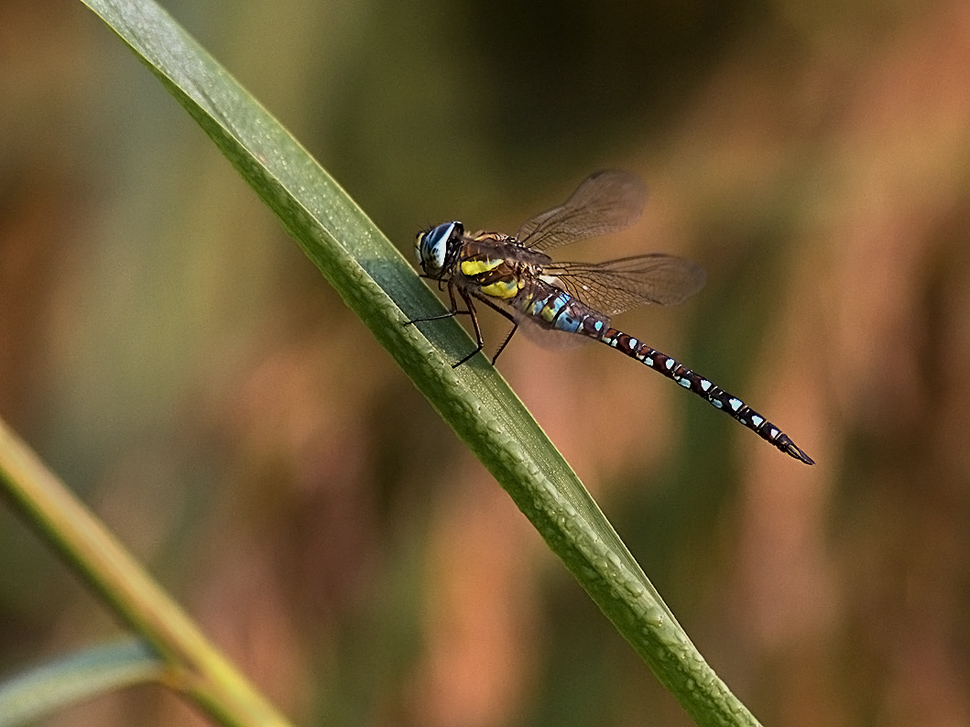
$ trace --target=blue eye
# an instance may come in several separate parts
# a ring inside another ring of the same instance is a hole
[[[415,245],[417,260],[425,274],[434,275],[441,272],[444,267],[451,239],[458,239],[464,231],[460,222],[454,221],[440,224],[430,230],[418,234]]]

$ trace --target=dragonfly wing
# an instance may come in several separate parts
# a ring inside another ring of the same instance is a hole
[[[706,275],[702,267],[691,261],[671,255],[658,253],[620,259],[602,263],[554,263],[543,270],[543,274],[557,278],[557,284],[595,310],[610,316],[648,304],[673,305],[681,303],[701,289],[706,281]]]
[[[522,225],[516,236],[520,244],[535,251],[546,251],[584,239],[625,229],[637,221],[643,210],[646,197],[646,189],[642,181],[631,173],[615,170],[608,170],[591,174],[563,204],[533,217]]]

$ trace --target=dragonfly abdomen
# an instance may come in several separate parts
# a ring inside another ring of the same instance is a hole
[[[604,343],[645,364],[706,400],[716,408],[725,412],[745,426],[754,431],[765,440],[787,454],[807,464],[814,464],[813,460],[803,451],[779,428],[739,399],[672,358],[654,349],[635,338],[609,326],[598,338]]]

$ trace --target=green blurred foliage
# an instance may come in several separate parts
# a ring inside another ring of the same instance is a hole
[[[613,165],[640,172],[651,188],[651,205],[637,229],[577,253],[602,258],[660,249],[692,257],[708,267],[709,287],[680,309],[631,312],[617,323],[736,393],[785,428],[820,464],[803,468],[666,381],[599,347],[549,352],[517,339],[499,366],[605,508],[703,654],[765,724],[957,724],[969,722],[970,400],[970,6],[956,0],[919,3],[695,2],[250,2],[169,3],[166,7],[288,127],[408,255],[417,228],[446,218],[512,232],[525,217],[561,200],[589,170]],[[687,718],[544,548],[501,490],[471,458],[157,81],[79,4],[20,1],[0,6],[0,412],[123,539],[256,682],[300,723],[462,725],[687,724]],[[113,634],[106,612],[6,509],[0,509],[0,671]],[[76,708],[49,724],[187,724],[199,719],[161,690],[139,689]]]

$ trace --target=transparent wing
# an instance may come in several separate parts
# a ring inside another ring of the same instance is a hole
[[[533,217],[522,225],[516,236],[520,244],[535,251],[546,251],[584,239],[621,230],[636,222],[643,210],[646,197],[646,189],[642,181],[631,173],[614,170],[608,170],[591,174],[563,204]]]
[[[675,256],[657,253],[620,259],[602,263],[553,263],[544,267],[542,276],[554,276],[558,285],[595,310],[610,316],[648,304],[675,305],[681,303],[701,289],[706,281],[704,269],[695,263]]]

